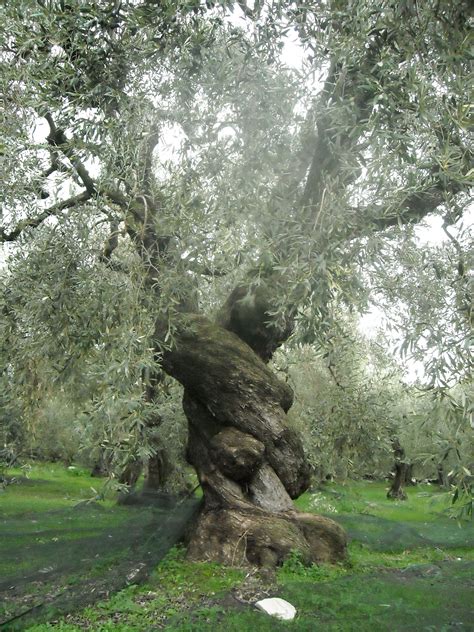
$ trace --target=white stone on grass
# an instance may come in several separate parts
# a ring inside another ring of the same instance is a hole
[[[280,598],[266,598],[255,603],[255,606],[262,611],[270,615],[283,620],[293,620],[296,614],[296,610],[294,606],[288,602]]]

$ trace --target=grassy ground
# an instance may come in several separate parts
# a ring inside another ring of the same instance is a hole
[[[387,501],[384,483],[358,482],[346,486],[329,485],[322,491],[305,494],[297,503],[301,509],[329,515],[343,524],[352,537],[347,564],[305,568],[297,557],[292,558],[272,577],[237,569],[186,562],[183,549],[174,547],[143,585],[133,584],[94,605],[46,624],[30,625],[30,632],[62,631],[133,632],[158,630],[202,632],[226,628],[226,632],[281,630],[310,631],[321,629],[338,631],[425,630],[474,630],[471,602],[474,572],[474,528],[472,524],[461,526],[442,515],[449,499],[428,486],[409,488],[407,502]],[[13,525],[20,539],[31,543],[32,536],[26,522],[34,519],[39,530],[53,528],[55,511],[61,515],[80,500],[91,496],[95,481],[79,470],[66,470],[57,466],[40,466],[30,472],[30,482],[10,486],[0,497],[0,526]],[[103,530],[128,522],[130,509],[112,507],[109,499],[104,510],[94,509],[96,516],[91,524],[90,516],[79,514],[65,527],[64,542],[74,541],[75,527]],[[298,615],[292,623],[280,622],[257,611],[253,606],[255,600],[267,596],[280,596],[295,605]],[[0,566],[7,558],[10,544],[0,538]]]
[[[124,508],[116,506],[114,499],[110,498],[100,503],[90,502],[97,494],[93,486],[103,484],[90,476],[88,472],[79,468],[66,468],[62,465],[48,464],[36,464],[30,467],[9,470],[9,477],[12,481],[0,494],[0,578],[18,569],[18,563],[30,564],[31,560],[28,551],[35,551],[39,564],[48,565],[48,555],[51,555],[51,546],[59,547],[61,543],[74,541],[86,536],[101,533],[104,529],[111,528],[126,521],[128,514]],[[75,510],[83,503],[84,511]],[[19,561],[19,552],[20,548],[24,554]]]
[[[2,517],[15,516],[24,513],[49,511],[54,509],[69,508],[74,506],[79,502],[93,499],[97,494],[97,487],[102,485],[101,480],[89,476],[89,472],[78,467],[67,468],[60,464],[40,463],[33,464],[8,470],[8,476],[19,481],[6,488],[6,492],[0,496]],[[109,498],[103,503],[107,506],[114,505],[113,498]]]

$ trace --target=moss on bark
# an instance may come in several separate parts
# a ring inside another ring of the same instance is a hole
[[[287,424],[286,412],[292,403],[293,395],[288,385],[278,379],[258,355],[235,334],[200,316],[187,314],[180,317],[175,333],[176,344],[163,355],[163,368],[182,383],[185,388],[183,407],[189,423],[188,460],[196,469],[204,492],[204,507],[189,540],[189,556],[196,559],[210,559],[227,564],[250,564],[269,567],[278,564],[293,550],[297,550],[307,562],[340,560],[345,555],[346,539],[343,529],[332,521],[296,513],[291,501],[307,489],[310,479],[310,470],[300,438]]]

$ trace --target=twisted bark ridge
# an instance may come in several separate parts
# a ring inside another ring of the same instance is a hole
[[[310,471],[299,436],[287,424],[286,413],[292,404],[293,394],[288,385],[277,378],[255,352],[234,333],[198,315],[187,314],[181,316],[176,332],[176,345],[163,356],[163,368],[184,385],[184,408],[189,424],[188,460],[196,468],[204,493],[204,507],[190,541],[188,551],[190,558],[212,560],[227,564],[251,564],[261,566],[276,566],[293,550],[298,551],[306,562],[338,561],[345,557],[346,537],[341,527],[329,519],[297,512],[291,502],[308,488]]]

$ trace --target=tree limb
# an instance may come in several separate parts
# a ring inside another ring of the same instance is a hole
[[[144,152],[144,178],[143,176],[144,192],[147,196],[150,194],[153,182],[152,168],[153,164],[153,152],[160,139],[159,134],[159,127],[157,123],[155,123],[150,130],[146,140]]]
[[[378,82],[374,81],[369,86],[365,80],[368,75],[377,78],[377,63],[387,42],[382,33],[375,33],[365,52],[364,57],[358,65],[347,59],[345,63],[332,61],[321,97],[321,105],[330,107],[323,108],[316,125],[317,135],[312,159],[309,169],[301,201],[301,205],[309,217],[320,207],[327,179],[340,172],[342,155],[354,148],[364,131],[363,124],[369,118],[374,106],[374,99],[379,89]],[[332,118],[331,105],[342,98],[346,100],[349,95],[351,98],[352,108],[346,125],[342,129],[339,121]],[[342,184],[346,186],[358,177],[357,169],[354,169],[352,174],[346,176]]]
[[[337,67],[336,63],[332,61],[329,68],[323,88],[318,94],[306,113],[300,135],[300,139],[299,148],[292,157],[290,169],[280,177],[274,189],[273,196],[274,204],[276,204],[278,199],[294,200],[294,195],[298,188],[307,176],[309,168],[314,161],[315,150],[318,146],[318,135],[315,129],[315,121],[317,117],[317,112],[326,106],[332,95],[336,78],[336,71]],[[306,180],[306,188],[308,184]]]
[[[92,196],[88,191],[85,191],[80,194],[59,202],[49,207],[34,218],[28,218],[19,222],[17,226],[10,232],[6,232],[3,228],[0,227],[0,243],[15,241],[23,232],[26,228],[35,228],[42,224],[46,219],[57,214],[59,212],[68,208],[71,208],[85,202]]]
[[[245,0],[238,0],[237,3],[240,8],[246,17],[252,19],[252,20],[256,18],[257,16],[255,9],[251,9],[247,4]]]
[[[112,255],[114,251],[118,245],[118,237],[120,233],[118,226],[118,221],[114,219],[110,223],[110,227],[111,231],[109,236],[106,241],[104,249],[99,258],[100,262],[109,263]]]
[[[122,193],[118,190],[107,189],[103,188],[99,188],[98,193],[106,198],[118,206],[123,210],[128,210],[131,204],[129,199]]]
[[[50,127],[50,132],[47,138],[49,144],[61,150],[70,161],[76,172],[86,189],[92,196],[96,191],[95,184],[87,169],[71,147],[70,142],[65,135],[64,131],[56,127],[53,119],[51,113],[47,112],[45,117]]]
[[[345,388],[339,381],[334,371],[333,366],[332,364],[328,363],[327,368],[336,385],[340,388],[344,390],[345,390]]]
[[[379,205],[365,208],[354,208],[350,211],[358,218],[354,227],[349,221],[348,230],[350,238],[361,237],[374,230],[383,230],[401,224],[416,223],[434,211],[446,201],[446,194],[455,194],[460,192],[460,187],[455,183],[444,185],[440,182],[433,182],[423,190],[410,193],[403,199],[395,203],[390,203],[386,206]]]

